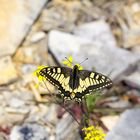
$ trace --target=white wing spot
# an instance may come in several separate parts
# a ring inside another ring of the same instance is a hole
[[[105,79],[105,76],[102,76],[102,79]]]
[[[55,74],[56,71],[54,67],[53,71]]]
[[[60,73],[61,73],[61,68],[57,68],[57,72]]]
[[[96,78],[97,80],[99,77],[99,75],[97,75]]]
[[[107,82],[111,81],[109,80],[111,79],[107,79]]]
[[[94,75],[93,71],[90,75],[91,78],[94,78],[95,73]]]

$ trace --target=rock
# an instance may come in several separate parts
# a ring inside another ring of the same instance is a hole
[[[29,86],[32,91],[36,101],[39,102],[45,102],[43,103],[50,101],[50,99],[53,99],[54,95],[51,96],[51,94],[52,94],[56,91],[54,86],[50,83],[47,81],[46,81],[42,82],[44,81],[40,82],[39,82],[37,78],[35,81],[35,83],[33,82],[29,84]],[[46,95],[47,94],[49,95]]]
[[[21,84],[20,86],[20,90],[18,91],[19,86],[16,86],[16,90],[15,90],[10,87],[9,88],[9,92],[7,88],[5,91],[1,91],[1,99],[4,99],[2,100],[1,100],[0,117],[1,117],[0,121],[0,125],[5,124],[10,124],[19,123],[23,122],[26,117],[28,116],[31,111],[31,106],[33,103],[33,99],[34,99],[32,94],[28,92],[27,94],[27,90],[25,91],[22,90],[25,88],[21,88]]]
[[[38,122],[36,123],[41,122],[44,120],[45,124],[47,121],[44,119],[49,112],[48,113],[49,107],[44,104],[39,104],[38,106],[32,105],[30,105],[30,115],[26,120],[26,122],[30,123],[34,122]]]
[[[34,72],[37,68],[37,66],[32,64],[24,64],[21,66],[21,70],[25,77],[27,78],[26,74],[27,75],[29,75],[29,74]],[[26,78],[26,80],[27,80],[27,79]]]
[[[10,108],[0,107],[0,117],[1,117],[0,121],[0,125],[12,125],[16,123],[20,123],[23,122],[24,119],[26,115],[25,113],[28,113],[26,112],[23,113],[24,110],[20,110],[19,112],[19,109],[17,110]]]
[[[17,107],[15,106],[19,107],[23,107],[24,104],[24,107],[26,103],[28,106],[29,101],[31,104],[31,100],[32,102],[34,98],[32,93],[30,93],[32,92],[20,86],[23,86],[24,85],[19,85],[19,86],[18,88],[18,86],[14,87],[10,87],[10,89],[11,91],[5,91],[1,92],[2,95],[4,99],[3,101],[8,105],[6,106],[10,106]],[[16,105],[16,101],[14,104],[15,99],[16,100],[20,100],[18,101],[17,102],[18,102]],[[18,90],[17,90],[19,87],[21,88]],[[12,91],[13,89],[15,91]]]
[[[108,107],[113,108],[128,108],[132,106],[130,102],[126,100],[118,100],[120,101],[106,103],[105,105]]]
[[[48,65],[53,66],[57,65],[57,64],[53,57],[49,52],[48,55]]]
[[[45,33],[40,31],[40,32],[35,33],[31,38],[31,42],[34,43],[35,43],[45,38],[46,36],[46,34]]]
[[[103,20],[99,20],[92,22],[81,25],[74,30],[74,33],[75,35],[80,37],[84,39],[88,39],[94,42],[95,43],[103,45],[101,46],[112,47],[116,47],[116,42],[114,36],[113,36],[109,26],[109,24],[108,24]]]
[[[49,140],[48,134],[46,130],[45,131],[45,127],[37,124],[24,124],[21,126],[14,126],[11,132],[10,136],[10,140]]]
[[[80,137],[78,131],[79,133],[78,129],[78,125],[76,121],[73,121],[72,115],[71,117],[69,114],[65,114],[65,115],[58,123],[56,127],[56,140],[80,140]]]
[[[8,136],[6,136],[6,134],[0,132],[0,140],[8,140]]]
[[[45,65],[47,64],[46,59],[47,61],[47,53],[48,55],[47,50],[48,52],[47,47],[47,40],[46,38],[42,38],[41,40],[35,43],[32,43],[28,40],[25,41],[25,45],[24,45],[18,49],[14,57],[14,60],[17,62],[23,63],[27,65],[24,66],[33,65],[31,66],[36,65],[41,65],[45,64]]]
[[[1,74],[0,79],[0,86],[2,84],[6,84],[12,82],[17,79],[17,72],[15,68],[15,66],[12,61],[10,56],[4,56],[6,57],[2,57],[0,60],[0,76]]]
[[[48,122],[52,124],[56,124],[58,120],[57,115],[57,108],[56,104],[52,104],[49,108],[48,112],[44,118],[46,122]]]
[[[62,32],[53,30],[49,34],[49,39],[48,43],[49,43],[50,50],[58,61],[59,61],[60,64],[64,58],[67,56],[72,55],[76,61],[80,63],[84,59],[88,57],[89,59],[88,61],[82,64],[85,68],[86,69],[92,70],[93,67],[95,67],[97,72],[99,72],[106,75],[110,75],[111,79],[122,78],[118,76],[123,73],[126,69],[132,68],[135,63],[139,60],[140,60],[140,56],[132,54],[131,52],[118,48],[114,46],[109,45],[107,46],[104,45],[105,43],[105,41],[101,42],[96,41],[96,42],[91,41],[93,40],[88,39],[84,38],[86,39],[77,36]],[[107,44],[114,44],[112,43],[106,43]],[[100,36],[95,37],[98,38],[100,38]]]
[[[125,19],[124,23],[126,24],[126,28],[122,28],[123,32],[123,38],[124,46],[125,48],[129,48],[140,45],[140,4],[137,2],[133,2],[132,4],[128,4],[124,6],[122,12],[123,16]],[[120,25],[121,26],[124,24]]]
[[[138,46],[136,46],[132,48],[132,52],[140,54],[140,45]]]
[[[40,13],[41,10],[45,4],[46,4],[47,0],[39,0],[33,1],[35,0],[30,0],[26,2],[23,0],[17,1],[19,0],[13,0],[11,5],[8,0],[5,0],[7,1],[1,0],[1,4],[0,7],[1,11],[0,18],[2,22],[0,22],[0,39],[1,37],[0,46],[0,56],[2,55],[13,54],[24,38],[25,36],[28,32],[31,26]]]
[[[131,89],[133,90],[129,90],[126,94],[127,95],[134,95],[132,96],[137,97],[137,100],[140,96],[140,91],[135,89]]]
[[[129,85],[130,87],[140,89],[140,72],[136,71],[138,72],[135,72],[131,74],[130,75],[125,77],[124,79],[125,83]]]
[[[24,106],[25,104],[26,103],[22,100],[18,98],[13,98],[9,101],[9,105],[12,107],[18,108]]]
[[[113,128],[117,123],[119,119],[119,116],[103,116],[101,119],[101,120],[106,127],[110,130],[114,129]]]
[[[140,28],[138,32],[137,28],[136,30],[131,30],[125,31],[123,38],[124,43],[124,47],[127,48],[132,48],[136,46],[140,45]]]
[[[67,10],[60,11],[63,10],[60,8],[58,12],[57,9],[56,7],[52,7],[51,9],[46,9],[44,10],[42,15],[41,16],[42,29],[45,31],[49,31],[53,29],[59,28],[64,30],[64,29],[68,31],[70,31],[74,28],[74,24],[72,23],[72,19],[68,18],[68,14]],[[71,21],[68,20],[70,19]]]
[[[55,136],[53,135],[49,137],[49,140],[55,140]]]
[[[10,113],[8,114],[12,116],[14,113],[15,115],[22,114],[20,115],[24,114],[23,115],[28,113],[30,110],[30,108],[28,108],[24,106],[25,107],[20,108],[6,107],[5,110],[7,113]]]
[[[43,9],[43,13],[41,16],[42,29],[46,31],[49,31],[53,29],[57,29],[62,31],[72,32],[76,25],[84,24],[83,23],[92,21],[96,19],[105,19],[105,13],[103,9],[104,8],[100,8],[101,6],[98,7],[93,1],[82,1],[82,2],[77,0],[75,1],[56,0],[55,0],[53,1],[51,1],[51,6],[47,7],[44,11]],[[102,1],[102,5],[104,5]]]
[[[121,115],[120,119],[116,125],[113,129],[113,130],[108,133],[106,139],[107,140],[139,140],[140,136],[140,116],[139,118],[140,114],[140,109],[131,109],[126,111]]]

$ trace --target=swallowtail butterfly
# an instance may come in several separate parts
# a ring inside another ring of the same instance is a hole
[[[51,83],[57,87],[59,92],[65,100],[65,98],[80,100],[87,94],[92,93],[92,91],[94,91],[99,90],[108,86],[112,84],[112,82],[108,77],[104,75],[93,71],[83,70],[79,70],[78,66],[76,64],[72,69],[68,67],[56,67],[52,66],[50,67],[46,67],[40,70],[39,74],[44,77]]]

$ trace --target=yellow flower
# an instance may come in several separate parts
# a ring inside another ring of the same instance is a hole
[[[68,59],[63,61],[62,63],[68,67],[73,68],[73,64],[72,66],[73,62],[73,57],[71,55]],[[83,70],[83,68],[79,63],[75,64],[77,65],[79,70]]]
[[[105,140],[106,133],[105,135],[105,133],[102,132],[104,131],[97,129],[99,128],[94,126],[91,126],[87,127],[86,129],[86,127],[82,129],[84,131],[85,135],[84,140]]]
[[[71,55],[68,59],[63,61],[62,63],[67,66],[71,68],[73,68],[72,61],[73,61],[73,57]]]
[[[46,78],[40,75],[39,72],[44,68],[49,67],[47,66],[39,66],[37,70],[34,72],[34,76],[38,77],[38,80],[41,81],[46,80]]]

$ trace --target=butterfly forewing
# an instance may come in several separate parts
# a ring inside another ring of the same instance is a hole
[[[40,75],[46,78],[46,80],[47,80],[51,83],[57,87],[58,87],[58,91],[59,91],[61,95],[68,97],[70,96],[70,92],[72,92],[72,89],[70,89],[69,84],[70,77],[72,70],[72,69],[65,67],[49,67],[45,68],[40,71]]]
[[[82,71],[79,71],[78,76],[79,76],[80,86],[83,92],[82,93],[83,95],[91,92],[92,91],[99,90],[108,86],[112,84],[112,81],[106,76],[96,72],[84,70],[80,70]]]

